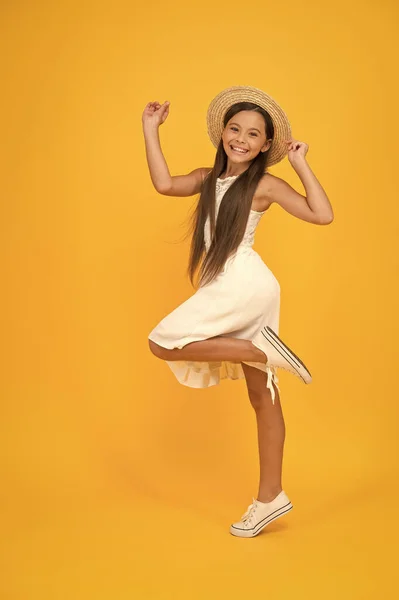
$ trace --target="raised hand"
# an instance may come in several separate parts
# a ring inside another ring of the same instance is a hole
[[[156,101],[154,102],[149,102],[146,106],[143,112],[142,118],[143,126],[150,124],[153,125],[158,126],[164,123],[169,113],[169,109],[170,103],[169,101],[164,102],[162,105]]]
[[[309,148],[308,144],[294,139],[289,139],[291,140],[286,140],[288,153],[288,158],[289,162],[293,165],[298,162],[304,161]]]

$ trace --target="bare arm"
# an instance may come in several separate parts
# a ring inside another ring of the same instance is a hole
[[[158,102],[148,103],[143,114],[143,130],[145,142],[146,155],[152,182],[156,190],[163,195],[174,196],[191,196],[200,192],[205,175],[209,172],[210,168],[199,168],[195,169],[186,175],[171,176],[160,145],[159,127],[165,120],[168,114],[169,103],[165,103],[161,106]]]
[[[291,185],[279,177],[273,176],[268,179],[267,190],[266,195],[269,203],[276,203],[292,215],[313,224],[324,225],[331,223],[334,218],[333,210],[328,198],[324,190],[306,161],[294,167],[306,191],[306,197],[294,190]]]
[[[161,148],[159,134],[159,128],[156,124],[150,123],[145,123],[143,126],[143,130],[145,142],[146,155],[151,179],[156,190],[162,193],[162,190],[168,188],[171,184],[172,179],[165,159]]]

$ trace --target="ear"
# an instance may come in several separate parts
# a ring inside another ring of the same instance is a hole
[[[266,152],[270,147],[272,143],[272,140],[267,141],[263,146],[262,145],[261,152]]]

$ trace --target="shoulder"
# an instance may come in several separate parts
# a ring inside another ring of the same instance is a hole
[[[267,198],[269,190],[273,187],[274,181],[278,178],[272,174],[268,171],[266,172],[265,172],[258,185],[258,189],[257,191],[261,195]]]
[[[203,167],[198,169],[201,175],[202,181],[203,182],[208,174],[212,171],[213,167]]]
[[[266,171],[259,183],[257,191],[257,195],[267,201],[269,205],[272,203],[280,203],[280,200],[284,198],[289,191],[293,192],[297,197],[300,196],[285,180]]]
[[[270,206],[272,202],[272,194],[271,192],[274,186],[274,180],[279,178],[277,178],[269,172],[265,172],[263,176],[259,182],[254,196],[254,202],[258,207],[260,211],[267,210]]]

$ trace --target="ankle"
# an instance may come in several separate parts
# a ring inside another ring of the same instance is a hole
[[[258,494],[257,498],[256,498],[259,502],[266,503],[273,501],[279,494],[282,490],[282,489],[281,485],[280,487],[273,489],[260,492]]]

